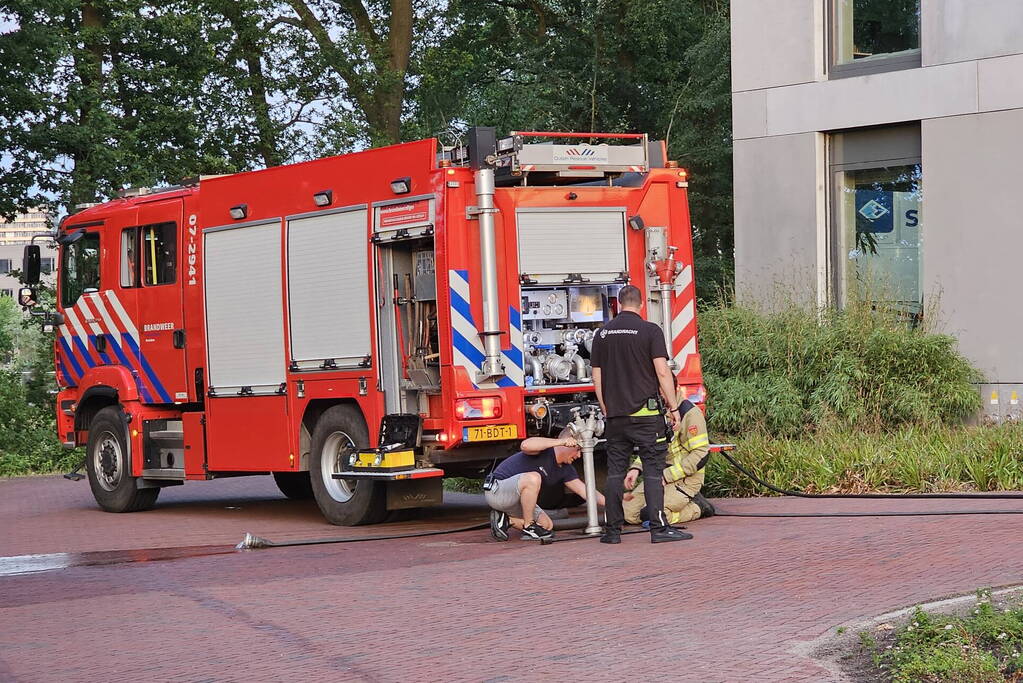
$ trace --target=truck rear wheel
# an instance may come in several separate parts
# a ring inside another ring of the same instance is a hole
[[[311,445],[310,478],[314,495],[318,505],[325,518],[332,524],[347,526],[378,523],[386,516],[386,493],[381,482],[334,479],[332,475],[342,471],[349,457],[354,450],[367,447],[369,443],[367,426],[360,412],[352,406],[340,405],[329,408],[320,416],[313,433]]]
[[[274,472],[273,477],[278,488],[287,498],[297,500],[304,500],[313,498],[313,491],[309,472]]]
[[[137,485],[138,478],[132,476],[131,453],[127,438],[127,430],[122,411],[118,406],[108,406],[99,411],[90,424],[87,448],[87,471],[91,489],[96,501],[103,510],[110,512],[133,512],[151,509],[155,505],[160,489],[156,488],[139,489]]]

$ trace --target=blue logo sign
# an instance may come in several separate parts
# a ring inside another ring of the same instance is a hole
[[[857,215],[856,222],[857,232],[866,233],[890,233],[894,230],[893,192],[857,189],[855,193],[856,211]]]

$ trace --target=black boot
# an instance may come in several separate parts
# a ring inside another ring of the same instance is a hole
[[[701,511],[700,518],[703,519],[714,516],[716,512],[714,506],[699,492],[692,498],[693,502],[697,504]]]
[[[604,532],[600,539],[600,543],[611,544],[621,544],[620,534],[620,530],[609,528],[605,528]]]

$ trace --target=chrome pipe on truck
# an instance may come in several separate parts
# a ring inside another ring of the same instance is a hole
[[[494,214],[497,210],[494,205],[495,182],[493,168],[479,168],[474,173],[477,198],[477,206],[479,227],[483,307],[483,330],[479,333],[483,340],[485,356],[476,380],[483,381],[487,379],[504,375],[505,371],[501,356],[501,331],[499,325],[499,313],[496,240]]]
[[[678,247],[668,245],[666,258],[657,260],[656,255],[656,249],[651,260],[647,262],[648,271],[657,278],[656,288],[659,298],[661,317],[661,323],[666,349],[671,350],[673,341],[672,334],[672,298],[675,281],[682,271],[682,263],[674,258]],[[669,366],[675,373],[679,370],[674,360],[669,357]]]
[[[671,352],[673,340],[672,337],[672,324],[671,297],[673,290],[673,284],[660,283],[658,287],[661,312],[662,328],[665,344],[665,348],[669,350],[669,367],[676,372],[680,369],[676,367],[676,363],[672,356]]]
[[[595,471],[593,452],[599,437],[603,434],[604,426],[603,416],[597,408],[591,408],[585,419],[581,414],[581,408],[572,408],[574,419],[569,424],[581,449],[584,469],[584,481],[586,493],[587,525],[583,532],[587,535],[600,535],[603,530],[598,516],[596,496]]]

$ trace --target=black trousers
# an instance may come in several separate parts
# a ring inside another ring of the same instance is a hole
[[[651,531],[668,526],[664,514],[662,477],[666,461],[667,440],[659,441],[665,434],[665,422],[662,415],[639,417],[610,417],[606,424],[608,474],[605,487],[605,499],[606,528],[620,530],[624,521],[623,501],[624,479],[636,447],[642,462],[644,481],[649,483],[644,486],[648,515],[651,522]]]

